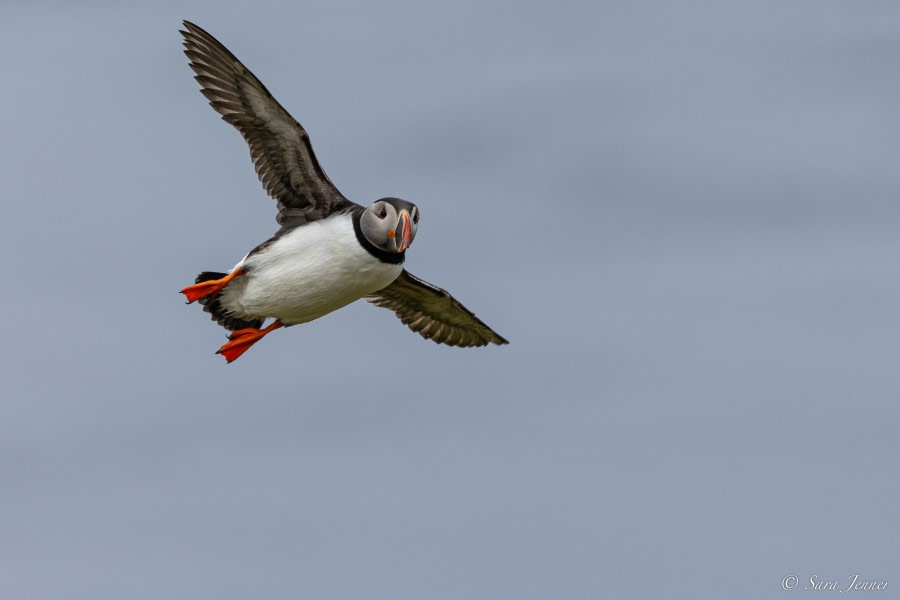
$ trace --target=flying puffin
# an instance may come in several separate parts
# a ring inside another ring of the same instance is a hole
[[[315,157],[307,132],[275,99],[264,86],[224,45],[197,25],[184,20],[184,50],[203,94],[223,119],[234,126],[249,144],[251,156],[263,187],[277,201],[279,230],[268,240],[251,250],[229,273],[204,272],[182,291],[189,304],[197,300],[216,322],[232,332],[219,352],[230,364],[264,336],[277,329],[311,321],[364,297],[375,305],[392,310],[404,324],[427,339],[452,346],[469,347],[509,343],[444,290],[415,277],[404,269],[405,253],[415,237],[420,216],[415,204],[394,197],[381,198],[365,208],[346,199],[328,178]],[[263,328],[266,318],[275,319]]]

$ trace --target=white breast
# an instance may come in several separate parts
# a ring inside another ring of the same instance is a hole
[[[275,317],[288,325],[311,321],[389,285],[402,271],[402,265],[385,264],[370,254],[359,243],[354,232],[351,215],[346,213],[302,225],[290,231],[263,250],[241,261],[236,267],[247,267],[247,275],[236,278],[223,291],[221,297],[223,305],[235,315],[245,317]]]

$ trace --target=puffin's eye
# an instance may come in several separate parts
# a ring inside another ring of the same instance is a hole
[[[419,212],[417,208],[415,209],[414,210],[413,219],[413,223],[416,224],[419,222]]]
[[[376,210],[376,217],[377,215],[380,219],[384,219],[387,215],[387,212],[385,207],[382,203]]]

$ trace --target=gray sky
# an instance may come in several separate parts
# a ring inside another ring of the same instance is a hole
[[[219,2],[7,4],[0,12],[0,170],[4,332],[0,353],[0,597],[29,599],[290,598],[786,598],[782,578],[847,581],[852,574],[900,588],[898,517],[900,234],[900,5],[874,2],[634,3],[489,3],[461,0],[439,5],[391,2],[266,2],[224,9]],[[192,80],[177,31],[184,17],[208,29],[243,60],[307,129],[326,172],[347,196],[363,205],[388,194],[417,202],[423,218],[407,264],[410,271],[447,289],[512,342],[508,347],[466,350],[439,347],[410,332],[389,312],[360,302],[316,322],[274,333],[229,367],[214,353],[225,333],[176,292],[202,270],[225,270],[275,230],[274,207],[258,183],[241,137],[213,113]]]

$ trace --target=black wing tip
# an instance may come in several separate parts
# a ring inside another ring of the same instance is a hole
[[[509,341],[495,332],[494,333],[491,329],[490,333],[492,337],[488,338],[483,338],[483,343],[478,343],[472,344],[472,347],[484,347],[488,346],[492,344],[499,346],[508,345]]]
[[[184,53],[191,58],[191,52],[197,55],[206,43],[204,39],[213,37],[210,34],[198,26],[189,21],[186,20],[182,21],[185,28],[178,30],[183,39],[182,44]]]
[[[209,35],[207,32],[192,22],[187,20],[182,20],[183,29],[178,29],[184,40],[183,44],[186,46],[193,40],[199,37],[203,34]]]
[[[194,45],[202,49],[203,46],[211,46],[213,47],[220,46],[224,47],[214,36],[201,27],[187,20],[183,20],[182,23],[186,29],[178,29],[184,39],[183,44],[185,47],[185,52],[187,52],[190,46]],[[225,48],[225,52],[230,55],[230,51]]]
[[[204,29],[192,22],[186,19],[182,19],[182,24],[187,31],[181,29],[180,31],[183,35],[201,33],[209,35]]]

